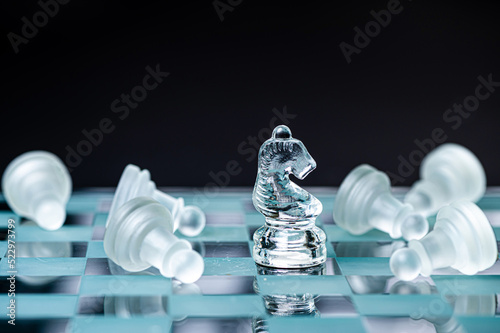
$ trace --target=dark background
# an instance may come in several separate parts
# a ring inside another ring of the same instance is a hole
[[[73,0],[59,8],[59,12],[15,53],[7,37],[8,32],[21,33],[23,15],[30,21],[40,7],[37,1],[16,1],[2,4],[0,22],[3,38],[1,56],[2,97],[0,103],[2,115],[0,170],[21,153],[36,149],[50,150],[65,160],[68,146],[74,149],[85,138],[81,131],[97,128],[102,118],[109,118],[115,127],[71,172],[75,186],[115,186],[125,165],[130,162],[150,170],[157,184],[173,186],[203,186],[212,181],[209,173],[224,170],[228,161],[237,160],[240,173],[229,178],[229,185],[254,185],[258,161],[238,152],[238,146],[268,127],[274,115],[273,108],[297,115],[289,124],[295,137],[302,140],[319,165],[300,185],[338,185],[351,169],[361,163],[368,163],[382,170],[397,173],[400,155],[405,159],[417,148],[413,140],[430,138],[433,128],[443,128],[449,142],[464,144],[479,157],[486,169],[489,185],[500,185],[500,159],[498,155],[500,140],[500,87],[454,130],[443,118],[445,111],[474,93],[480,75],[486,78],[491,72],[494,81],[500,81],[500,22],[495,2],[419,1],[401,0],[402,9],[360,53],[353,55],[349,65],[338,46],[342,41],[354,45],[354,27],[364,28],[366,23],[373,20],[370,11],[387,9],[387,1],[324,2],[258,1],[245,0],[224,13],[222,22],[212,1],[140,1],[134,2]],[[147,67],[157,65],[171,74],[122,120],[111,109],[112,102],[142,82]],[[408,186],[419,176],[417,170],[405,178]]]

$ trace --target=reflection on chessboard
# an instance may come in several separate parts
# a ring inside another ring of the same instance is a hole
[[[188,240],[204,258],[206,268],[203,277],[194,284],[184,285],[160,275],[156,269],[135,273],[124,271],[106,257],[102,241],[112,192],[76,192],[68,202],[68,221],[61,229],[49,232],[15,216],[4,203],[0,203],[0,275],[0,308],[6,308],[8,300],[6,227],[8,218],[14,218],[16,223],[18,276],[16,288],[17,312],[16,332],[166,332],[237,332],[330,332],[334,330],[353,332],[485,332],[500,325],[498,298],[500,291],[500,266],[498,262],[491,268],[475,276],[465,276],[451,269],[439,270],[428,278],[421,277],[411,282],[402,282],[393,277],[388,265],[390,255],[406,243],[401,240],[391,240],[387,234],[373,230],[363,236],[352,236],[337,226],[332,218],[334,190],[322,188],[310,188],[311,192],[324,203],[324,210],[315,222],[326,232],[328,259],[323,265],[301,270],[285,270],[264,268],[256,265],[251,257],[253,231],[262,225],[262,216],[251,206],[251,191],[222,192],[211,199],[204,208],[207,216],[207,226],[201,234]],[[498,241],[500,234],[500,191],[490,190],[478,204],[490,218]],[[194,201],[193,193],[179,191],[171,195],[184,196],[188,205]],[[0,330],[7,328],[6,321],[0,321]],[[432,229],[434,221],[432,216],[429,220]]]

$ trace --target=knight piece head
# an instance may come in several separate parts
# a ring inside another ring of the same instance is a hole
[[[316,168],[316,162],[311,156],[302,142],[292,137],[291,131],[286,125],[279,125],[274,130],[270,139],[261,146],[259,154],[259,172],[266,173],[284,173],[289,174],[291,173],[299,179],[304,179],[310,172]]]

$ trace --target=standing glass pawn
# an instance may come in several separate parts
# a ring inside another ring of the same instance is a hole
[[[267,140],[260,148],[258,173],[253,193],[253,203],[255,207],[266,219],[265,225],[258,229],[254,234],[253,257],[256,263],[265,266],[280,268],[300,268],[318,265],[326,261],[325,233],[319,228],[315,226],[315,220],[322,210],[322,204],[318,199],[289,180],[290,173],[302,181],[316,167],[316,163],[300,140],[292,138],[290,129],[286,126],[280,125],[274,129],[271,139]]]

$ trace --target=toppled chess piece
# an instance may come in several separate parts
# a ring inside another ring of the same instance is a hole
[[[412,205],[415,210],[427,216],[435,214],[440,208],[455,201],[464,200],[476,202],[482,197],[486,189],[486,178],[484,170],[480,162],[474,154],[464,147],[457,144],[448,143],[440,146],[428,154],[423,160],[420,169],[420,175],[421,179],[415,183],[405,197],[404,202]]]
[[[316,163],[300,140],[292,138],[291,131],[287,126],[282,125],[275,128],[272,134],[272,138],[263,143],[259,152],[259,164],[257,177],[253,193],[253,203],[258,212],[264,215],[266,220],[265,224],[254,233],[253,257],[256,263],[265,266],[281,268],[299,268],[315,266],[325,262],[327,253],[325,243],[326,237],[324,232],[319,228],[315,226],[315,220],[322,210],[322,203],[315,197],[289,180],[290,173],[299,179],[303,179],[316,167]]]
[[[390,263],[391,270],[397,278],[408,281],[412,280],[420,274],[428,277],[434,269],[451,267],[467,275],[473,275],[492,266],[496,261],[498,253],[496,239],[492,228],[485,214],[473,203],[465,201],[459,201],[440,209],[437,215],[435,227],[430,233],[420,240],[409,241],[408,248],[399,249],[391,256]]]
[[[410,204],[404,204],[395,198],[390,191],[390,180],[386,174],[377,170],[371,166],[364,164],[352,170],[343,181],[335,198],[333,214],[334,219],[338,226],[355,235],[363,234],[374,228],[386,232],[393,238],[403,237],[407,240],[422,238],[428,231],[428,222],[424,216],[415,212]]]
[[[141,196],[150,197],[159,202],[169,209],[174,219],[174,231],[179,230],[183,235],[191,237],[198,235],[204,229],[206,222],[206,218],[204,212],[198,207],[189,205],[185,206],[183,198],[175,198],[163,192],[156,189],[156,185],[150,178],[150,174],[148,170],[142,170],[135,165],[129,164],[124,170],[118,184],[108,216],[108,222],[116,211],[126,202],[136,197]]]
[[[104,249],[109,258],[126,270],[134,272],[145,270],[151,266],[157,267],[162,275],[168,277],[174,277],[184,283],[192,283],[200,278],[204,269],[204,263],[202,257],[194,251],[188,241],[179,239],[173,234],[173,218],[169,211],[160,203],[150,198],[144,197],[137,197],[125,203],[113,214],[108,222],[104,238]]]
[[[69,199],[72,189],[72,183],[71,178],[67,169],[61,160],[53,154],[45,151],[32,151],[23,154],[15,158],[7,167],[2,178],[2,188],[7,202],[11,209],[18,215],[25,217],[34,221],[41,227],[48,230],[55,230],[60,228],[64,224],[66,217],[66,205]]]

